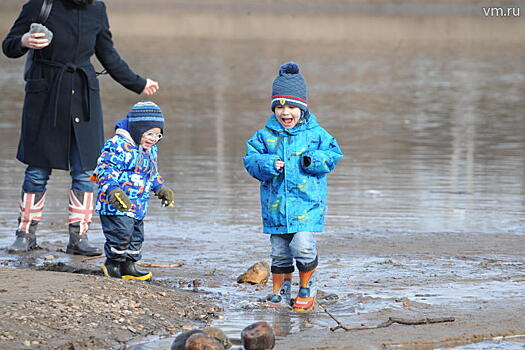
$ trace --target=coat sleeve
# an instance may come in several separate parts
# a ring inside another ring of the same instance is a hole
[[[307,173],[315,176],[330,173],[335,168],[337,163],[343,156],[343,154],[337,143],[336,139],[323,129],[323,133],[320,135],[319,150],[311,150],[303,153],[302,156],[301,163],[303,170]]]
[[[111,33],[105,5],[102,1],[98,1],[99,6],[101,6],[102,28],[98,34],[96,39],[95,54],[97,58],[112,78],[128,89],[140,94],[146,85],[146,79],[133,72],[129,66],[120,56],[114,46]]]
[[[160,188],[164,186],[165,181],[161,175],[157,172],[153,177],[152,182],[152,191],[156,193]]]
[[[34,22],[38,19],[38,15],[42,6],[43,0],[31,0],[24,4],[20,13],[9,32],[3,41],[2,45],[3,53],[10,58],[17,58],[22,56],[29,50],[21,46],[21,37],[30,30],[30,24]]]
[[[123,155],[116,150],[117,144],[110,139],[105,143],[98,161],[97,167],[95,171],[98,179],[97,182],[101,189],[108,194],[114,189],[120,187],[118,180],[121,170],[121,162]]]
[[[266,147],[262,141],[261,138],[260,132],[256,132],[254,136],[246,142],[246,154],[243,160],[245,168],[251,176],[261,181],[266,181],[271,179],[280,174],[278,170],[275,167],[275,161],[281,159],[275,154],[268,154]]]

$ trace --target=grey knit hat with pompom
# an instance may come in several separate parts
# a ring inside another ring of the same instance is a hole
[[[281,65],[280,67],[278,76],[274,79],[272,87],[272,95],[271,108],[273,112],[276,105],[284,105],[286,104],[298,107],[305,112],[308,110],[307,102],[307,86],[303,75],[300,73],[298,64],[294,62],[288,62]]]

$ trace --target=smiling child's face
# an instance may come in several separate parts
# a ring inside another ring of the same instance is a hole
[[[286,129],[291,129],[296,126],[301,116],[301,109],[295,106],[284,104],[286,105],[279,105],[275,106],[274,111],[276,117],[280,124]]]
[[[144,149],[148,150],[149,149],[154,145],[162,138],[161,129],[159,128],[152,128],[145,132],[144,133],[141,138],[141,142],[140,143]]]

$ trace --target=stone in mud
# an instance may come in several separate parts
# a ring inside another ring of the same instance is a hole
[[[198,333],[205,333],[202,331],[197,329],[193,329],[182,333],[177,336],[173,342],[171,346],[171,350],[184,350],[187,339],[192,335]]]
[[[180,334],[176,337],[171,346],[171,350],[225,350],[224,346],[216,339],[212,336],[206,333],[201,330],[195,329]]]
[[[269,278],[270,270],[268,263],[265,261],[260,261],[249,267],[247,271],[238,277],[237,282],[240,283],[263,284],[267,283]]]
[[[268,322],[261,321],[252,324],[243,329],[241,333],[241,340],[243,347],[247,350],[260,350],[273,349],[275,342],[275,335],[273,330],[271,326]]]
[[[225,350],[224,346],[216,339],[206,333],[195,333],[188,338],[185,345],[184,350]]]
[[[232,345],[225,333],[220,329],[216,327],[206,327],[202,330],[205,332],[216,339],[217,340],[223,345],[225,349],[229,349]]]

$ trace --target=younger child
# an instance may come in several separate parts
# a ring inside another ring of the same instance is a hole
[[[146,214],[150,191],[154,192],[164,206],[173,206],[174,200],[174,194],[164,183],[163,178],[159,175],[157,165],[157,143],[163,138],[164,118],[161,110],[154,102],[139,102],[133,106],[125,118],[117,122],[115,136],[105,142],[95,170],[95,179],[99,185],[95,212],[99,213],[103,231],[106,238],[104,249],[106,260],[102,268],[106,276],[134,280],[147,280],[153,277],[151,273],[137,270],[134,263],[141,259],[142,244],[144,240],[143,221]]]
[[[324,218],[326,206],[326,174],[332,171],[343,155],[335,139],[319,125],[315,116],[308,111],[307,90],[306,84],[297,64],[289,62],[280,67],[279,74],[273,82],[271,108],[274,113],[267,120],[265,128],[256,132],[248,142],[244,165],[249,174],[260,181],[260,192],[264,233],[270,234],[272,267],[273,293],[272,302],[290,305],[291,295],[291,284],[294,258],[299,272],[300,288],[293,304],[294,311],[302,312],[311,310],[314,306],[317,288],[316,283],[316,268],[318,264],[318,256],[314,232],[322,232],[324,228]]]

